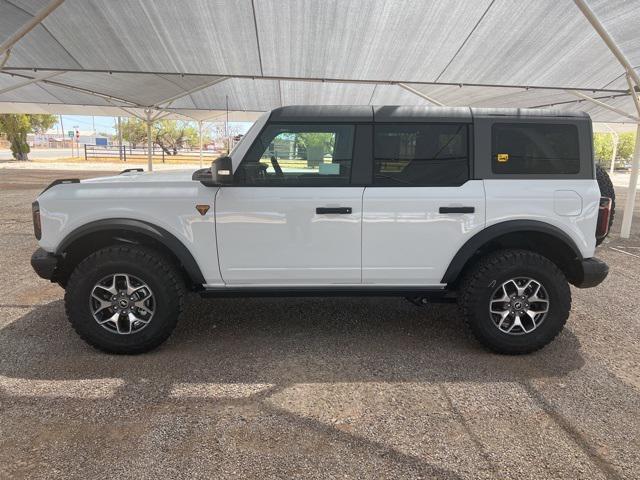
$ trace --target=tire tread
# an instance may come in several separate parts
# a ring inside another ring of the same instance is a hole
[[[466,327],[483,346],[498,353],[511,355],[515,355],[531,353],[540,349],[557,337],[566,322],[571,305],[571,291],[563,273],[555,264],[545,257],[532,251],[515,249],[507,249],[490,253],[480,259],[468,272],[461,283],[459,301]],[[555,301],[559,302],[560,311],[566,311],[567,315],[562,315],[559,327],[552,337],[543,342],[537,342],[526,348],[518,347],[510,347],[503,345],[498,346],[483,335],[477,325],[473,309],[473,305],[482,286],[480,282],[486,280],[487,276],[504,266],[515,265],[533,265],[541,267],[549,271],[551,275],[561,280],[560,285],[565,292]]]
[[[94,348],[108,353],[121,354],[139,354],[152,350],[167,340],[173,331],[184,309],[186,289],[180,273],[169,259],[165,257],[159,252],[149,247],[122,245],[114,245],[99,250],[88,256],[79,263],[72,273],[66,286],[65,299],[65,309],[67,317],[73,328],[82,339]],[[96,265],[100,265],[114,259],[120,260],[127,257],[162,272],[164,280],[169,288],[175,295],[177,313],[173,316],[161,335],[139,344],[134,347],[128,346],[106,346],[88,336],[78,323],[82,316],[76,309],[77,302],[73,301],[71,292],[75,292],[85,277]]]

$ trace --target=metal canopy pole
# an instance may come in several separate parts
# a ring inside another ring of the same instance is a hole
[[[580,98],[591,102],[601,107],[617,113],[622,116],[626,117],[636,122],[640,122],[640,117],[630,114],[624,111],[599,100],[591,97],[581,92],[573,90],[566,90],[566,92],[576,96]]]
[[[595,14],[584,0],[574,0],[575,3],[602,39],[613,54],[624,68],[627,73],[631,76],[636,84],[640,86],[640,77],[619,47]]]
[[[151,109],[146,109],[145,112],[146,116],[147,132],[148,164],[148,170],[149,172],[153,171],[152,158],[152,145],[151,130],[152,120]]]
[[[216,78],[216,79],[193,88],[182,92],[178,94],[166,99],[159,102],[154,105],[154,107],[159,108],[163,107],[168,108],[168,104],[172,103],[177,100],[189,95],[193,94],[222,82],[228,79],[229,77],[224,76]]]
[[[608,124],[604,124],[609,131],[612,135],[612,143],[613,141],[612,150],[612,155],[610,169],[610,174],[613,175],[615,168],[615,160],[617,153],[618,146],[619,140],[619,136],[615,130],[611,128]]]
[[[203,124],[202,120],[198,121],[199,131],[199,156],[200,168],[202,168],[203,164],[203,154],[202,150],[203,146],[202,129],[202,122]]]
[[[122,133],[122,127],[121,118],[119,115],[117,118],[118,139],[119,151],[119,155],[120,161],[123,161],[123,147],[122,143],[123,138]]]
[[[433,104],[441,107],[445,106],[444,104],[425,94],[403,83],[398,83],[397,85],[413,94],[426,100]]]
[[[640,117],[640,103],[636,91],[636,87],[640,87],[640,77],[624,54],[597,17],[584,0],[573,0],[585,17],[590,23],[625,70],[630,93],[634,101],[638,117]],[[623,215],[621,234],[621,238],[629,238],[630,234],[635,204],[635,197],[637,188],[638,174],[640,167],[640,122],[636,119],[637,124],[636,137],[633,160],[628,190],[628,194]]]
[[[3,42],[0,46],[0,54],[6,53],[9,49],[34,28],[39,25],[42,21],[58,7],[62,4],[64,0],[52,0],[51,2],[41,9],[26,23],[12,35]]]
[[[631,227],[635,205],[636,191],[637,189],[638,175],[640,168],[640,121],[636,129],[636,135],[632,165],[627,197],[623,217],[621,232],[621,238],[630,238]],[[640,115],[640,101],[635,91],[631,76],[627,74],[627,80],[633,100],[639,115]]]

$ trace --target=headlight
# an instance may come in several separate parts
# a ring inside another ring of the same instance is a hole
[[[40,211],[38,202],[34,201],[32,204],[32,216],[34,228],[34,234],[36,239],[40,240],[42,235],[41,224]]]

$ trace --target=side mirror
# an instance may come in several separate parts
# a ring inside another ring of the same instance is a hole
[[[227,156],[220,157],[213,161],[210,168],[202,169],[195,171],[192,176],[192,180],[201,182],[204,185],[208,187],[220,186],[233,184],[232,159]]]
[[[214,181],[217,185],[229,185],[233,184],[233,168],[232,161],[231,157],[224,156],[218,158],[212,162],[211,171],[212,177]]]

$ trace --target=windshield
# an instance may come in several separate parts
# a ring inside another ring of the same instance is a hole
[[[266,112],[258,118],[238,143],[233,148],[229,155],[232,159],[233,166],[234,172],[244,156],[262,129],[269,117],[271,112]]]

